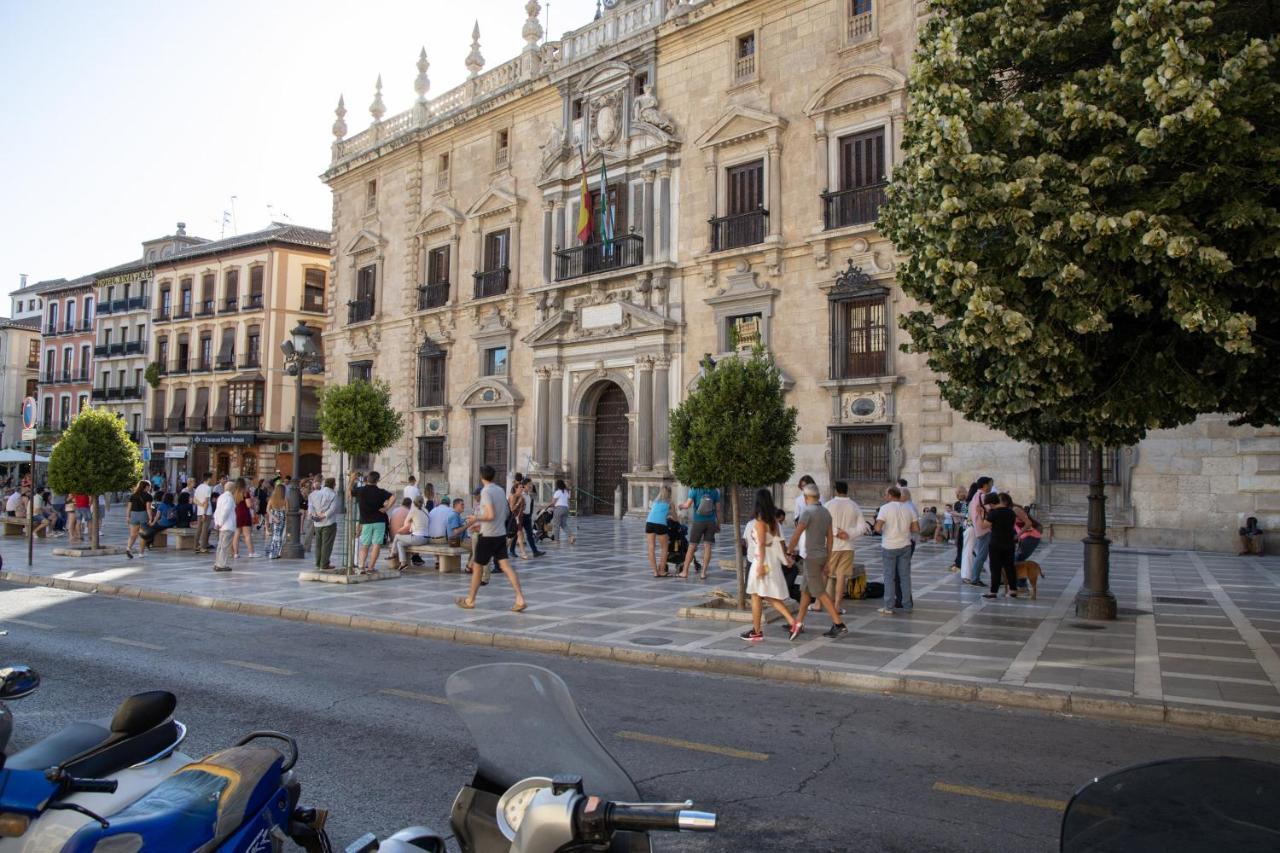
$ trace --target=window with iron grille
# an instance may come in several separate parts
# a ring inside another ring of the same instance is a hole
[[[1042,479],[1047,482],[1087,484],[1091,481],[1094,449],[1087,444],[1074,443],[1062,445],[1050,445],[1042,447],[1041,457]],[[1103,480],[1105,484],[1114,485],[1119,483],[1119,449],[1107,448],[1102,451],[1102,464]]]
[[[445,406],[445,373],[446,353],[434,347],[424,346],[418,350],[417,400],[418,407]]]
[[[326,272],[321,269],[310,268],[305,271],[303,310],[316,311],[324,311],[324,305],[326,278]]]
[[[888,482],[890,475],[889,469],[891,428],[860,428],[833,430],[834,472],[835,479],[866,482]]]
[[[359,381],[370,382],[372,379],[372,361],[359,361],[349,363],[348,374],[348,381]]]
[[[883,376],[888,372],[888,330],[887,323],[888,309],[887,294],[880,290],[860,294],[846,295],[833,292],[830,298],[831,352],[830,378],[835,379],[861,378]]]
[[[444,447],[445,439],[441,437],[418,437],[418,471],[423,472],[435,472],[444,470]]]

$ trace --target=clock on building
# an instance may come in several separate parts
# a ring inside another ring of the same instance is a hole
[[[620,0],[602,0],[603,6],[607,9],[612,9],[617,6]]]

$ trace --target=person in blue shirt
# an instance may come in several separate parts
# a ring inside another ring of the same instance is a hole
[[[466,537],[466,525],[462,515],[466,502],[461,498],[454,498],[451,507],[452,511],[446,523],[446,538],[449,544],[458,547]]]
[[[666,555],[668,547],[668,533],[667,520],[671,513],[671,492],[669,486],[663,486],[660,490],[657,498],[653,503],[646,521],[645,530],[649,563],[654,577],[668,577],[672,575],[666,570]]]
[[[700,577],[705,580],[707,568],[710,563],[715,536],[719,527],[719,510],[721,502],[721,495],[719,489],[695,488],[690,490],[688,498],[680,508],[684,510],[692,509],[692,522],[690,526],[689,547],[680,574],[680,578],[687,578],[691,563],[694,559],[699,542],[703,544],[703,556]]]
[[[191,495],[186,492],[181,492],[177,498],[177,504],[174,511],[174,526],[181,528],[189,528],[196,517],[195,512],[195,507],[191,502]]]

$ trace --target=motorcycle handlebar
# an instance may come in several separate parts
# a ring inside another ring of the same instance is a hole
[[[115,780],[67,777],[65,784],[68,792],[99,793],[115,793],[119,783]]]
[[[609,832],[627,831],[636,832],[667,831],[690,832],[715,832],[717,818],[714,813],[682,809],[673,810],[669,807],[649,804],[610,803],[604,807],[604,823]]]

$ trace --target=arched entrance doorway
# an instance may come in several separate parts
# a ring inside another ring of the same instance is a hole
[[[613,514],[615,488],[623,486],[624,510],[626,499],[626,488],[623,477],[630,469],[628,407],[626,395],[620,386],[612,382],[604,382],[595,396],[595,402],[589,412],[593,422],[590,461],[590,485],[588,490],[594,497],[590,499],[592,513]]]

